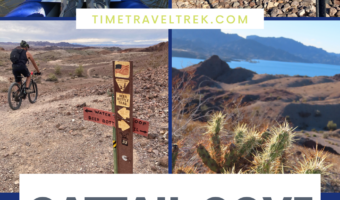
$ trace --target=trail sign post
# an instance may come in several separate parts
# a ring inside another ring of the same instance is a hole
[[[87,107],[83,107],[84,119],[90,121],[113,127],[113,146],[114,168],[114,173],[133,173],[133,133],[139,134],[146,137],[148,136],[149,122],[139,119],[133,117],[133,76],[132,62],[113,61],[113,78],[114,92],[112,96],[112,112],[105,111]]]
[[[118,61],[113,61],[113,75],[114,95],[115,99],[114,104],[115,111],[116,133],[117,151],[118,173],[133,173],[133,111],[133,66],[132,62]]]

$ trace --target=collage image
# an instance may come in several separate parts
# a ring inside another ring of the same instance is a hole
[[[340,17],[340,0],[99,0],[0,0],[0,199],[19,200],[21,174],[176,174],[189,177],[194,174],[238,174],[242,175],[267,174],[321,174],[321,193],[340,193]],[[263,11],[264,29],[234,29],[226,27],[219,29],[187,29],[77,29],[77,10],[100,9],[113,12],[117,9],[142,9],[146,12],[159,9],[189,12],[193,9],[218,9],[223,12],[259,9]],[[1,193],[16,195],[9,198],[1,197]]]

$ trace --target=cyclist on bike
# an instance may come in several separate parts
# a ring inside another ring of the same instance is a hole
[[[15,82],[19,83],[20,85],[22,84],[21,79],[21,74],[25,77],[27,77],[26,84],[25,92],[26,94],[32,92],[34,92],[33,91],[29,89],[29,86],[31,79],[30,73],[26,65],[29,61],[29,59],[32,63],[37,72],[37,74],[41,74],[36,63],[32,55],[28,52],[29,46],[30,45],[25,42],[27,41],[22,40],[19,47],[13,49],[10,58],[13,64],[12,65],[12,71],[15,78]]]

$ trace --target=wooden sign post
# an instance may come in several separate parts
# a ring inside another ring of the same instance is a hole
[[[84,120],[90,121],[101,124],[113,127],[113,149],[114,169],[114,173],[133,173],[133,132],[148,138],[149,122],[141,119],[133,118],[133,89],[132,62],[113,61],[113,68],[114,93],[112,96],[112,112],[87,107],[83,107]]]
[[[116,137],[117,149],[116,147],[117,155],[118,173],[133,173],[133,108],[133,66],[132,62],[118,61],[113,61],[113,74],[114,96],[114,105],[116,128]]]

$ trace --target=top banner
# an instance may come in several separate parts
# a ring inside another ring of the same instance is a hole
[[[264,24],[263,9],[209,9],[205,10],[197,9],[77,9],[76,28],[79,29],[264,29]]]

